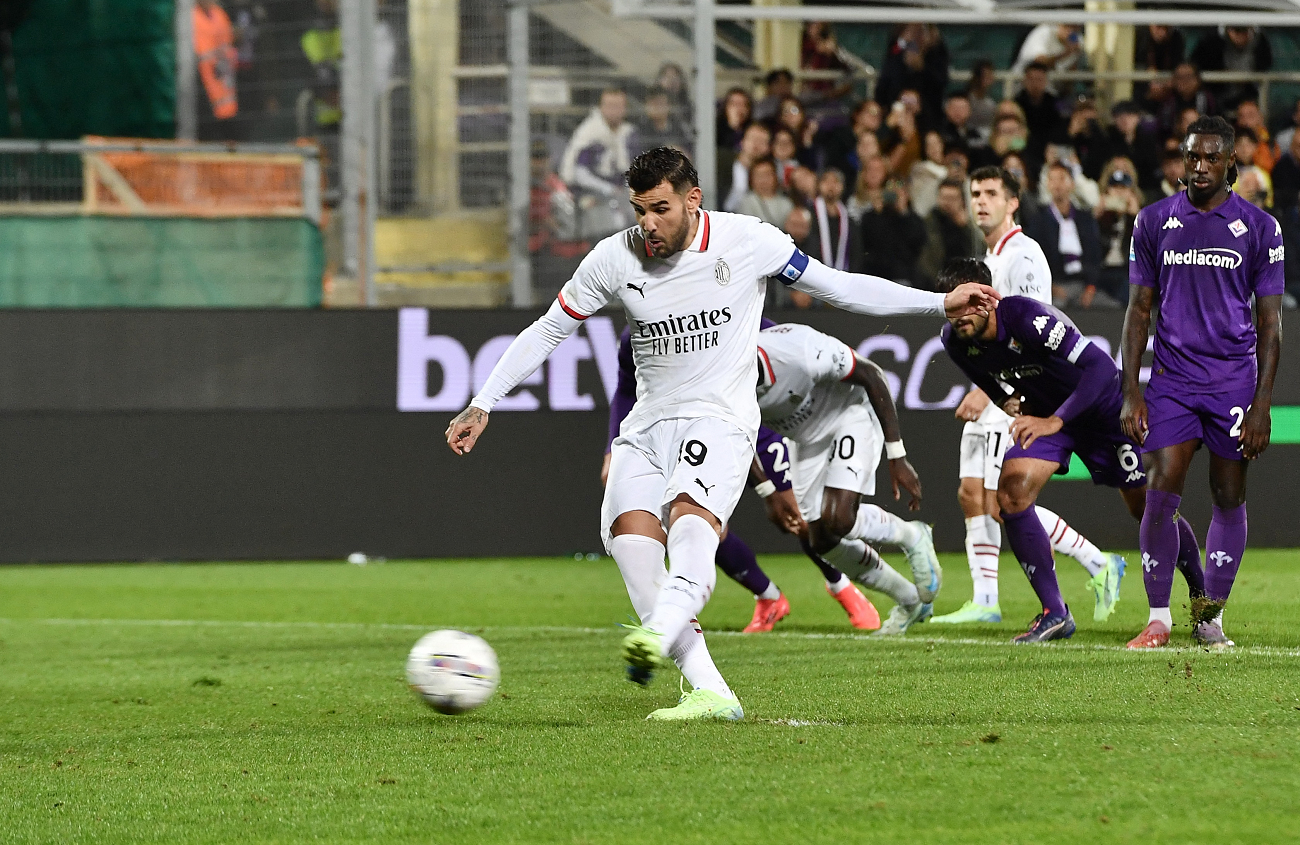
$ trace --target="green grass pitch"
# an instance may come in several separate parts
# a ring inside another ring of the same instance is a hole
[[[1300,835],[1300,552],[1251,551],[1225,618],[1238,649],[1214,655],[1191,648],[1185,623],[1174,629],[1178,649],[1129,655],[1119,647],[1146,622],[1139,568],[1132,566],[1116,616],[1093,624],[1082,570],[1066,559],[1057,568],[1081,626],[1071,642],[1035,648],[1005,644],[1036,611],[1025,580],[1008,556],[1002,566],[1004,625],[973,628],[920,627],[900,642],[855,637],[810,564],[792,556],[762,559],[793,602],[794,614],[771,635],[740,635],[753,599],[724,578],[703,618],[714,656],[743,701],[748,718],[739,724],[647,724],[642,717],[677,698],[676,673],[644,691],[622,680],[616,624],[631,611],[612,561],[540,560],[285,564],[26,566],[0,568],[0,842],[755,843],[1296,842]],[[403,684],[404,655],[420,634],[441,626],[481,632],[497,649],[504,674],[499,694],[487,707],[460,717],[440,716],[418,702]],[[945,555],[946,585],[936,610],[946,613],[970,596],[964,559]],[[1179,579],[1174,605],[1186,599]]]

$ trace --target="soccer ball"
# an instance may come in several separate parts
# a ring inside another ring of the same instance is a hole
[[[480,706],[489,700],[499,684],[500,675],[497,657],[490,645],[482,638],[460,631],[443,629],[427,634],[416,643],[408,656],[406,674],[411,689],[438,712],[450,715],[462,713]]]

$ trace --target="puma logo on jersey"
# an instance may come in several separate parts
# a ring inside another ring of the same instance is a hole
[[[718,485],[705,485],[698,477],[694,479],[695,483],[701,487],[704,491],[707,496],[713,487]]]
[[[633,290],[641,294],[643,298],[645,297],[644,288],[648,283],[648,282],[639,286],[629,283],[626,284],[626,288]]]
[[[858,471],[855,467],[849,466],[844,467],[851,472],[857,477],[859,475]]]
[[[1162,228],[1164,230],[1183,228],[1183,225],[1177,217],[1171,216],[1166,221]]]

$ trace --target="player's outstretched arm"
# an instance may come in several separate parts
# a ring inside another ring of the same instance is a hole
[[[1149,334],[1154,293],[1154,288],[1135,284],[1130,287],[1130,300],[1125,316],[1121,340],[1122,360],[1122,385],[1124,401],[1121,412],[1121,425],[1125,434],[1139,444],[1144,443],[1148,428],[1147,407],[1141,391],[1139,376]]]
[[[901,498],[901,490],[908,492],[910,499],[908,506],[909,510],[919,510],[922,498],[922,490],[919,476],[906,457],[902,442],[901,427],[891,392],[881,369],[871,361],[854,352],[855,367],[845,381],[865,388],[869,402],[881,424],[888,454],[893,495],[896,501]]]
[[[1274,381],[1279,360],[1282,335],[1281,316],[1281,295],[1259,296],[1256,301],[1257,319],[1257,352],[1258,370],[1256,390],[1250,407],[1245,416],[1240,437],[1243,458],[1254,459],[1264,452],[1271,440],[1271,402]]]
[[[755,456],[752,460],[748,481],[748,485],[763,498],[768,519],[781,531],[797,536],[806,536],[807,526],[799,509],[792,489],[779,490],[773,481],[769,479],[759,458]]]
[[[832,305],[852,312],[873,315],[911,314],[955,317],[975,312],[985,313],[995,308],[999,295],[990,287],[977,284],[963,284],[947,294],[917,290],[880,277],[836,270],[796,250],[779,277],[793,288],[814,296]]]
[[[516,337],[493,369],[481,391],[471,401],[470,405],[453,419],[446,432],[447,442],[452,451],[458,455],[468,455],[486,426],[491,409],[521,382],[535,371],[561,342],[576,330],[581,321],[567,313],[557,300],[546,313]]]

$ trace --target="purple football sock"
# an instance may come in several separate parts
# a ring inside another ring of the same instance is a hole
[[[1180,516],[1178,521],[1179,539],[1179,551],[1176,567],[1183,575],[1187,583],[1189,591],[1189,598],[1194,599],[1204,597],[1206,593],[1205,582],[1205,573],[1201,563],[1199,546],[1194,531],[1186,519]]]
[[[1051,541],[1033,507],[1017,513],[1002,512],[1002,519],[1010,547],[1026,574],[1045,611],[1063,615],[1067,610],[1060,592],[1055,570]]]
[[[1144,582],[1150,608],[1169,608],[1176,562],[1179,557],[1180,546],[1179,527],[1176,521],[1181,496],[1148,488],[1143,518],[1141,522],[1139,540],[1141,550]]]
[[[1223,602],[1228,599],[1246,547],[1247,533],[1247,514],[1245,503],[1235,508],[1223,509],[1215,506],[1207,536],[1206,551],[1205,593],[1211,601]]]
[[[759,566],[754,551],[734,532],[728,532],[718,545],[715,557],[715,564],[728,576],[755,595],[760,595],[766,591],[772,582]]]

